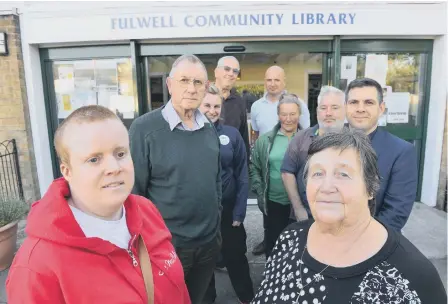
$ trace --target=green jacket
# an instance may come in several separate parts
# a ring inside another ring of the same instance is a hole
[[[253,149],[251,159],[251,163],[249,167],[249,171],[252,185],[252,191],[254,191],[257,196],[257,202],[260,209],[266,216],[268,212],[267,207],[267,201],[269,182],[269,155],[273,145],[274,139],[280,129],[280,123],[278,123],[272,130],[266,133],[261,136],[256,140],[255,145]]]

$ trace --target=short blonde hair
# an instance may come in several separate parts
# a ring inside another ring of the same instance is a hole
[[[218,96],[220,97],[222,102],[224,102],[224,99],[219,90],[216,86],[217,85],[213,84],[210,83],[207,89],[207,94],[211,94],[212,95]]]
[[[122,122],[117,115],[109,109],[105,107],[97,105],[89,105],[77,109],[70,114],[58,127],[55,133],[54,140],[54,145],[60,162],[65,164],[69,164],[69,154],[67,148],[64,143],[63,139],[65,130],[71,125],[75,123],[79,124],[82,123],[90,123],[108,120],[109,119],[116,119]]]

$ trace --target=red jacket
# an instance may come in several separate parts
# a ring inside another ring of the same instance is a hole
[[[70,194],[67,181],[61,178],[54,181],[45,195],[41,200],[34,203],[28,217],[26,230],[27,238],[19,250],[10,269],[6,284],[8,303],[12,304],[21,303],[25,304],[42,303],[56,304],[61,303],[110,303],[125,304],[148,303],[146,291],[140,266],[133,266],[132,258],[127,251],[99,238],[87,238],[76,221],[65,198]],[[191,304],[184,280],[182,266],[171,243],[171,236],[160,214],[152,203],[143,197],[130,195],[125,202],[126,219],[131,236],[130,247],[138,262],[138,235],[142,236],[148,250],[151,261],[154,281],[154,304]]]

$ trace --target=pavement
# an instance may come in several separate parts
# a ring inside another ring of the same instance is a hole
[[[433,263],[442,279],[446,290],[447,286],[447,213],[427,206],[420,203],[416,203],[407,224],[403,230],[403,234]],[[264,256],[256,256],[252,255],[251,250],[263,239],[263,233],[262,216],[256,205],[253,205],[253,201],[249,199],[249,204],[245,224],[247,235],[248,257],[250,265],[252,278],[255,292],[261,281],[264,268],[265,260]],[[226,271],[224,270],[218,270],[215,272],[216,280],[217,298],[215,304],[228,304],[239,303],[235,295]],[[8,273],[8,269],[0,273],[0,304],[7,303],[4,285]],[[23,230],[26,224],[23,220],[19,225],[18,247],[23,241],[24,235]]]

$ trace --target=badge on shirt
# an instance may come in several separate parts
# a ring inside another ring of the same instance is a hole
[[[219,136],[220,142],[223,145],[228,145],[230,141],[229,137],[225,135],[221,135]]]

